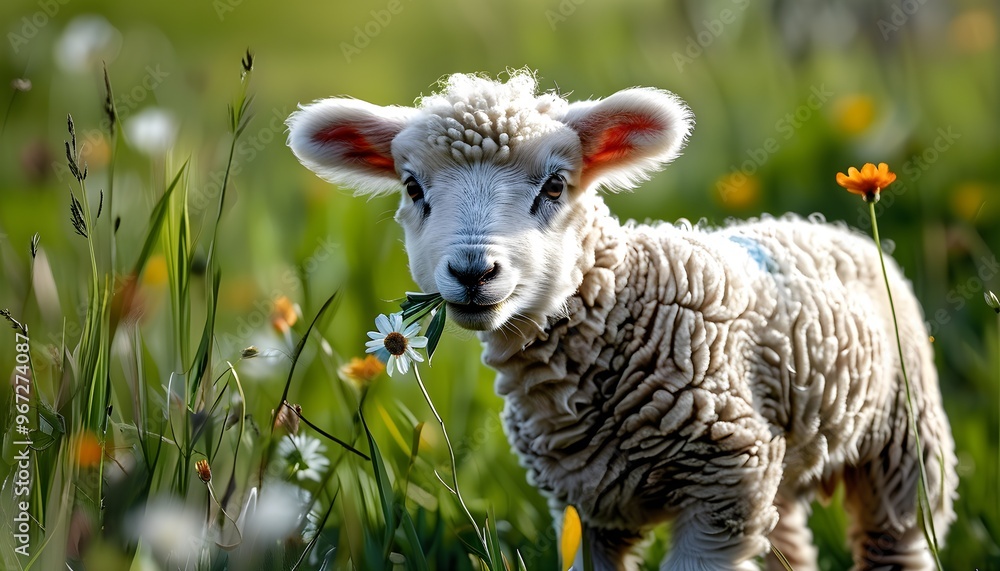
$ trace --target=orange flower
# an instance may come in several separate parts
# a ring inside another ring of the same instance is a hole
[[[272,325],[279,333],[286,334],[293,325],[297,322],[298,314],[296,305],[285,296],[281,296],[274,300],[274,307],[271,314],[271,321]]]
[[[195,468],[198,475],[201,480],[205,483],[210,483],[212,478],[212,474],[210,466],[206,459],[203,459],[196,462]]]
[[[364,358],[352,357],[350,361],[342,365],[338,370],[339,375],[341,379],[349,382],[360,389],[366,386],[378,376],[385,371],[385,366],[374,354],[368,354]]]
[[[103,449],[94,433],[88,430],[84,430],[75,437],[75,459],[78,466],[86,468],[98,465],[100,463],[103,453]]]
[[[836,179],[838,184],[852,193],[861,195],[866,202],[877,201],[881,190],[893,182],[896,178],[895,173],[890,172],[887,163],[879,163],[878,167],[871,163],[866,163],[860,171],[854,167],[848,168],[848,176],[837,172]]]

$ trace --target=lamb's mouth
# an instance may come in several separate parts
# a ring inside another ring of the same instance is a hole
[[[467,304],[448,302],[448,315],[460,326],[467,329],[481,331],[494,329],[498,326],[502,308],[506,300],[497,303],[484,305],[471,303]]]

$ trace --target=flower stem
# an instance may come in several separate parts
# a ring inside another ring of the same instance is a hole
[[[936,568],[941,571],[942,567],[939,559],[937,542],[927,489],[927,479],[922,446],[913,401],[911,384],[907,374],[897,318],[879,236],[875,211],[875,200],[868,201],[874,241],[875,239],[891,312],[898,352],[901,373],[904,381],[908,418],[914,441],[917,457],[919,479],[918,484],[917,503],[919,518],[922,522],[924,533],[935,561]]]
[[[480,533],[478,524],[466,505],[461,493],[458,480],[457,466],[455,454],[444,422],[434,405],[419,374],[418,368],[414,365],[413,370],[418,385],[429,407],[440,427],[448,450],[452,475],[452,490],[456,496],[465,514],[483,547],[485,553],[490,553],[485,537]]]

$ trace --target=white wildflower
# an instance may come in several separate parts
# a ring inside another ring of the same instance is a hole
[[[122,45],[122,34],[103,17],[98,15],[89,14],[75,17],[66,27],[55,46],[54,55],[57,65],[66,73],[81,73],[86,72],[100,65],[102,61],[109,62],[116,58]]]
[[[159,560],[184,561],[198,557],[203,548],[207,547],[211,541],[203,514],[185,505],[180,500],[172,498],[158,498],[149,502],[146,506],[133,514],[131,524],[126,527],[136,540],[140,540],[153,550]]]
[[[278,444],[277,452],[284,472],[293,474],[298,481],[309,480],[320,481],[322,473],[329,467],[329,459],[325,456],[326,448],[319,439],[303,434],[294,435],[289,433]]]
[[[177,122],[172,112],[156,107],[149,107],[137,113],[126,121],[124,125],[125,133],[133,147],[144,154],[156,157],[163,155],[173,146],[176,139],[178,128]]]
[[[410,361],[423,362],[423,358],[413,349],[426,347],[428,342],[426,337],[416,335],[420,327],[419,323],[413,323],[404,328],[402,313],[394,313],[387,317],[381,313],[375,320],[377,331],[367,332],[370,339],[366,344],[366,352],[375,354],[386,366],[387,373],[392,376],[394,369],[404,374],[409,370]]]
[[[286,539],[298,530],[306,513],[306,509],[311,499],[308,491],[286,482],[269,480],[262,486],[254,509],[245,517],[244,540],[250,544],[267,542]]]

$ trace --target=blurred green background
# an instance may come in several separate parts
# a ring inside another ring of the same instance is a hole
[[[946,569],[1000,569],[998,457],[1000,374],[997,321],[983,302],[984,290],[1000,291],[996,253],[1000,244],[1000,54],[997,2],[916,0],[892,1],[693,1],[512,0],[508,2],[417,0],[313,3],[236,0],[149,2],[10,0],[0,3],[0,102],[4,115],[0,140],[0,305],[31,326],[34,358],[42,363],[65,329],[71,345],[87,294],[87,247],[69,224],[69,174],[65,167],[66,113],[72,113],[90,173],[87,183],[95,210],[97,190],[107,185],[109,144],[100,130],[104,92],[101,61],[106,62],[127,139],[115,168],[115,198],[106,217],[120,218],[114,259],[104,255],[102,267],[122,275],[135,262],[154,202],[185,159],[191,159],[188,182],[196,261],[205,256],[229,144],[225,106],[239,86],[239,60],[248,46],[255,54],[253,118],[238,146],[218,244],[222,280],[217,335],[223,360],[251,343],[273,356],[246,362],[247,411],[265,425],[288,372],[287,343],[269,324],[274,299],[283,295],[299,305],[306,323],[333,291],[341,291],[337,313],[322,333],[335,351],[334,365],[360,354],[376,314],[396,309],[391,300],[414,288],[394,221],[396,198],[361,199],[321,181],[298,164],[285,145],[284,119],[300,102],[346,94],[380,104],[408,105],[451,72],[483,72],[495,76],[513,67],[537,70],[540,85],[579,100],[638,85],[669,89],[688,102],[698,124],[683,156],[635,192],[606,197],[613,211],[624,218],[721,222],[768,213],[819,214],[868,232],[867,208],[835,185],[834,173],[868,162],[888,162],[899,177],[878,206],[881,228],[922,301],[938,356],[942,390],[958,447],[962,495],[942,559]],[[507,545],[521,550],[530,569],[553,568],[557,557],[544,500],[528,485],[496,421],[503,403],[492,393],[492,373],[480,364],[476,338],[450,327],[433,364],[422,373],[459,450],[461,482],[477,518],[493,506]],[[385,455],[404,467],[413,419],[428,422],[415,481],[427,492],[407,505],[456,519],[453,503],[432,476],[448,459],[411,377],[379,378],[371,388],[366,411]],[[296,376],[290,397],[314,423],[343,438],[355,429],[355,402],[330,364],[316,357]],[[139,326],[155,373],[163,384],[174,366],[168,351],[169,295],[153,264],[141,280],[145,307]],[[817,508],[812,520],[825,569],[847,569],[843,515],[835,504]],[[37,231],[49,274],[28,293],[29,241]],[[370,494],[332,515],[330,536],[344,538]],[[2,335],[0,372],[14,368],[13,336]],[[376,409],[407,430],[396,438]],[[653,556],[664,550],[662,535],[652,543]]]

